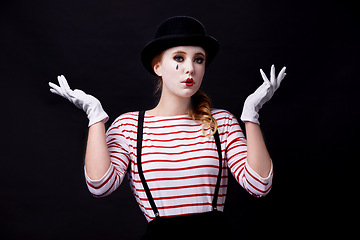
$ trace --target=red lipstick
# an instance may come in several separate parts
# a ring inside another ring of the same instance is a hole
[[[194,84],[194,82],[192,78],[188,78],[188,80],[187,78],[185,82],[186,86],[193,86]]]

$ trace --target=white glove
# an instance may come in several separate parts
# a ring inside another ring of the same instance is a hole
[[[259,115],[258,113],[261,108],[263,104],[270,100],[274,93],[279,87],[281,82],[284,78],[286,74],[285,71],[287,67],[283,67],[278,76],[279,77],[275,77],[275,68],[272,64],[270,76],[270,82],[268,79],[262,69],[260,69],[260,72],[264,81],[264,82],[253,94],[249,95],[245,101],[241,118],[243,122],[249,121],[260,125],[259,119]]]
[[[109,118],[105,111],[103,109],[99,100],[92,96],[87,94],[82,91],[77,89],[71,90],[64,76],[62,75],[58,77],[59,86],[58,86],[50,82],[49,81],[50,91],[53,93],[61,96],[67,99],[74,104],[79,108],[86,112],[87,116],[89,120],[89,127],[94,124],[98,122],[102,121],[106,122]]]

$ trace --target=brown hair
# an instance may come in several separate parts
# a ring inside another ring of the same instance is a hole
[[[192,105],[190,110],[189,115],[193,120],[200,120],[202,123],[202,132],[205,137],[209,137],[214,135],[217,129],[217,123],[215,119],[211,114],[211,108],[212,102],[209,96],[204,93],[203,91],[199,90],[191,97],[191,105]],[[211,129],[210,133],[206,134],[206,131],[207,127]]]
[[[198,90],[191,98],[191,108],[188,114],[193,120],[202,122],[202,132],[205,137],[210,137],[214,135],[217,130],[217,123],[215,118],[211,114],[211,109],[212,103],[211,98],[202,91]],[[151,63],[153,68],[158,62],[161,61],[164,51],[153,58]],[[155,93],[161,91],[163,83],[161,77],[158,77],[158,83],[155,90]],[[210,133],[206,133],[211,129]]]

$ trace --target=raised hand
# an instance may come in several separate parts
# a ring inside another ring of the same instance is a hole
[[[61,96],[67,99],[79,108],[86,112],[87,116],[89,120],[89,127],[95,123],[102,121],[106,122],[109,118],[105,111],[103,109],[99,100],[92,96],[83,92],[82,90],[74,89],[76,90],[71,90],[64,76],[62,75],[58,77],[59,86],[53,83],[49,82],[50,90],[53,93]]]
[[[270,100],[274,94],[274,93],[279,87],[281,82],[287,74],[285,72],[286,68],[284,66],[276,78],[275,73],[275,68],[272,64],[270,75],[270,82],[265,74],[261,68],[260,72],[264,81],[264,82],[253,94],[249,95],[244,104],[243,111],[240,119],[244,122],[249,121],[258,124],[260,124],[259,120],[259,116],[258,111],[262,108],[263,104]]]

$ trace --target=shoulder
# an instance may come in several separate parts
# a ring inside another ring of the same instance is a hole
[[[241,133],[241,128],[237,119],[233,114],[226,110],[220,109],[214,109],[210,112],[212,112],[212,115],[215,119],[217,123],[219,133],[221,134],[222,133],[226,135],[226,136],[231,135],[234,131],[236,132],[240,131]]]
[[[226,110],[222,109],[212,109],[211,112],[212,116],[214,117],[216,121],[225,120],[225,119],[229,120],[233,121],[231,120],[236,120],[236,118],[233,114]]]
[[[126,132],[127,134],[136,133],[139,112],[135,111],[137,112],[130,112],[122,114],[115,119],[110,126],[107,131],[107,135],[110,135],[114,133],[120,133],[118,132],[124,133]]]
[[[122,114],[116,118],[112,124],[112,126],[116,125],[117,126],[125,124],[132,124],[137,123],[138,119],[139,112],[137,111],[135,112],[130,112]]]

